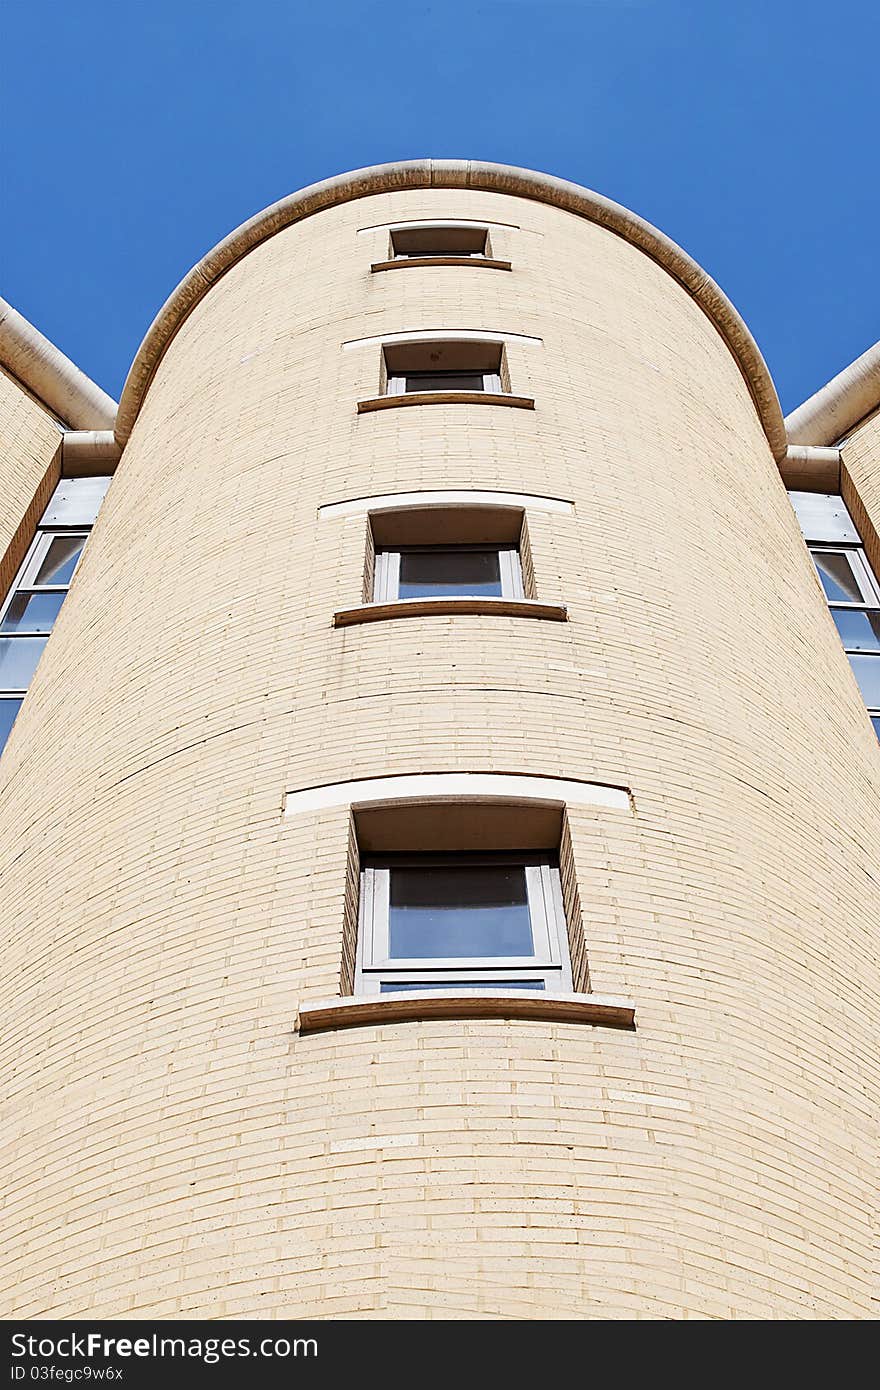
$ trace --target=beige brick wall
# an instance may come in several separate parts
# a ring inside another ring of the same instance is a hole
[[[842,491],[850,511],[862,536],[868,555],[876,573],[880,576],[880,411],[873,414],[852,433],[842,447]]]
[[[6,594],[21,564],[38,522],[60,473],[60,428],[47,413],[16,380],[0,369],[0,602]]]
[[[535,201],[429,189],[364,199],[296,224],[249,254],[194,309],[161,365],[0,769],[3,966],[8,1021],[3,1043],[7,1237],[0,1255],[4,1312],[18,1316],[869,1317],[876,1168],[879,753],[741,374],[708,319],[660,267],[605,230]],[[297,1036],[297,1001],[334,995],[351,953],[348,810],[281,819],[285,790],[382,773],[449,770],[555,774],[630,787],[636,811],[572,808],[568,821],[593,989],[636,999],[636,1032],[533,1021],[422,1022]],[[569,605],[567,625],[493,617],[430,617],[333,631],[331,613],[361,598],[365,518],[316,516],[321,503],[418,488],[494,488],[571,498],[572,515],[527,515],[537,596]],[[508,345],[512,389],[536,397],[535,412],[464,405],[354,413],[379,380],[377,349],[342,350],[343,341],[402,329],[459,327],[538,335],[543,346]],[[491,237],[512,273],[438,268],[369,275],[388,233],[356,234],[371,223],[436,215],[514,223]]]

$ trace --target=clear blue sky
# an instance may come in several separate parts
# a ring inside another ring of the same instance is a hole
[[[7,0],[3,20],[1,292],[108,391],[117,396],[140,339],[163,300],[195,260],[242,219],[304,184],[359,166],[419,156],[480,158],[527,166],[578,181],[633,208],[685,247],[727,291],[749,324],[767,359],[787,411],[880,337],[878,115],[880,8],[876,0],[414,0],[74,0]]]

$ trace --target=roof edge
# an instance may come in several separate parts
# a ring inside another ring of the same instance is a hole
[[[271,205],[236,228],[194,266],[168,298],[146,334],[132,364],[121,395],[115,433],[120,446],[127,441],[158,366],[181,325],[213,284],[252,249],[288,226],[325,209],[363,197],[400,190],[431,187],[468,189],[524,197],[552,205],[605,227],[646,253],[678,281],[715,325],[734,356],[753,399],[775,460],[784,458],[788,441],[778,397],[764,359],[746,324],[722,290],[692,258],[656,228],[621,205],[579,185],[546,174],[506,165],[473,161],[424,159],[391,163],[360,169],[309,186]]]
[[[111,430],[115,428],[118,404],[5,300],[0,297],[0,364],[65,425],[76,430]]]
[[[785,423],[790,443],[800,445],[833,446],[849,431],[880,405],[880,341],[878,341],[786,417]]]

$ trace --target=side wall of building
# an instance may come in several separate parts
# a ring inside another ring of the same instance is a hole
[[[880,410],[872,415],[852,432],[842,446],[842,491],[846,502],[858,526],[871,562],[876,573],[880,574]]]

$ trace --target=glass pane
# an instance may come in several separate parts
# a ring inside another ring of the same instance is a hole
[[[27,689],[47,639],[43,637],[22,637],[20,638],[0,638],[0,688],[15,690]]]
[[[524,868],[515,864],[476,867],[398,868],[390,870],[390,957],[398,959],[421,958],[468,958],[529,956],[534,954]]]
[[[11,601],[0,627],[1,632],[25,632],[46,634],[51,630],[65,596],[63,593],[34,593],[22,592],[15,595]]]
[[[837,628],[845,647],[850,650],[876,651],[880,649],[880,612],[865,613],[853,610],[833,609],[832,614]]]
[[[461,989],[466,989],[472,992],[478,992],[486,990],[500,991],[517,990],[545,990],[544,980],[525,980],[449,981],[382,981],[379,993]]]
[[[80,536],[54,536],[44,557],[34,581],[35,584],[54,585],[66,585],[70,583],[75,567],[85,542],[85,538]]]
[[[406,375],[406,392],[443,391],[482,391],[484,387],[484,377],[482,372],[454,372],[423,373],[411,373]]]
[[[863,697],[868,707],[880,707],[880,656],[865,656],[853,655],[849,658]]]
[[[0,751],[2,751],[22,702],[21,698],[0,698]]]
[[[872,715],[871,718],[872,725],[877,736],[880,740],[880,715]]]
[[[831,601],[850,602],[863,602],[863,596],[848,556],[846,552],[820,552],[813,551],[813,558],[827,598]]]
[[[445,550],[441,551],[401,551],[399,594],[400,599],[432,596],[500,596],[502,592],[498,550]]]

